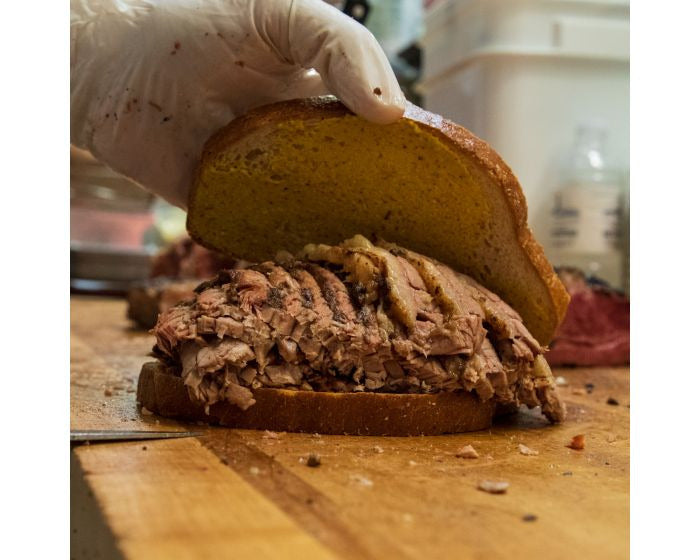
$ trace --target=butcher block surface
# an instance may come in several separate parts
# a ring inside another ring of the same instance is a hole
[[[124,300],[73,296],[71,303],[71,429],[200,431],[201,437],[82,445],[72,449],[72,558],[117,557],[140,559],[215,558],[313,558],[606,559],[629,558],[629,368],[559,369],[554,372],[569,384],[560,388],[570,414],[564,425],[552,426],[535,410],[498,420],[489,431],[445,436],[397,438],[261,432],[190,425],[156,417],[138,409],[134,398],[138,373],[153,343],[152,336],[130,326]],[[505,494],[493,494],[477,489],[482,481],[507,481],[509,485]],[[567,448],[574,435],[585,435],[584,450]],[[479,458],[458,458],[457,451],[471,444]],[[320,466],[307,466],[310,454],[318,455]],[[520,443],[539,454],[526,456],[519,450]]]

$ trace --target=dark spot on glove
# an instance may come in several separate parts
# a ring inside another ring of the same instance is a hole
[[[238,60],[233,63],[236,65],[242,67],[246,66],[245,65],[244,61],[240,60]]]
[[[375,87],[373,91],[374,94],[377,95],[381,95],[382,93],[381,89],[379,87]]]

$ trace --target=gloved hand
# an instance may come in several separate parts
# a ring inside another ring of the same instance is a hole
[[[184,208],[196,165],[205,141],[219,128],[250,108],[280,100],[332,93],[357,114],[377,123],[391,123],[403,114],[405,100],[387,60],[371,33],[341,12],[319,0],[71,0],[71,144],[87,149],[99,160],[172,203]]]

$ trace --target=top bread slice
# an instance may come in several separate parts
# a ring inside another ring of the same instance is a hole
[[[376,125],[354,115],[333,97],[285,101],[261,107],[235,120],[215,134],[205,146],[190,195],[187,224],[190,235],[205,247],[257,262],[273,257],[280,249],[295,253],[308,243],[335,244],[358,233],[371,238],[381,238],[432,257],[470,275],[498,295],[519,312],[528,328],[541,344],[548,344],[563,318],[569,297],[527,224],[527,206],[520,185],[510,169],[490,146],[462,127],[410,104],[403,118],[390,125]]]

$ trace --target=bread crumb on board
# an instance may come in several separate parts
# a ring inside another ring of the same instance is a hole
[[[373,481],[361,475],[357,474],[350,475],[350,480],[360,486],[367,487],[371,487],[374,485]]]
[[[530,448],[525,445],[521,443],[521,444],[518,445],[518,449],[520,453],[520,454],[528,456],[535,456],[539,455],[539,452]]]
[[[508,489],[510,485],[507,481],[481,480],[478,485],[477,488],[482,491],[493,494],[504,494]]]
[[[479,457],[478,452],[470,445],[465,445],[460,449],[456,452],[455,456],[459,458],[467,458],[474,459]]]

